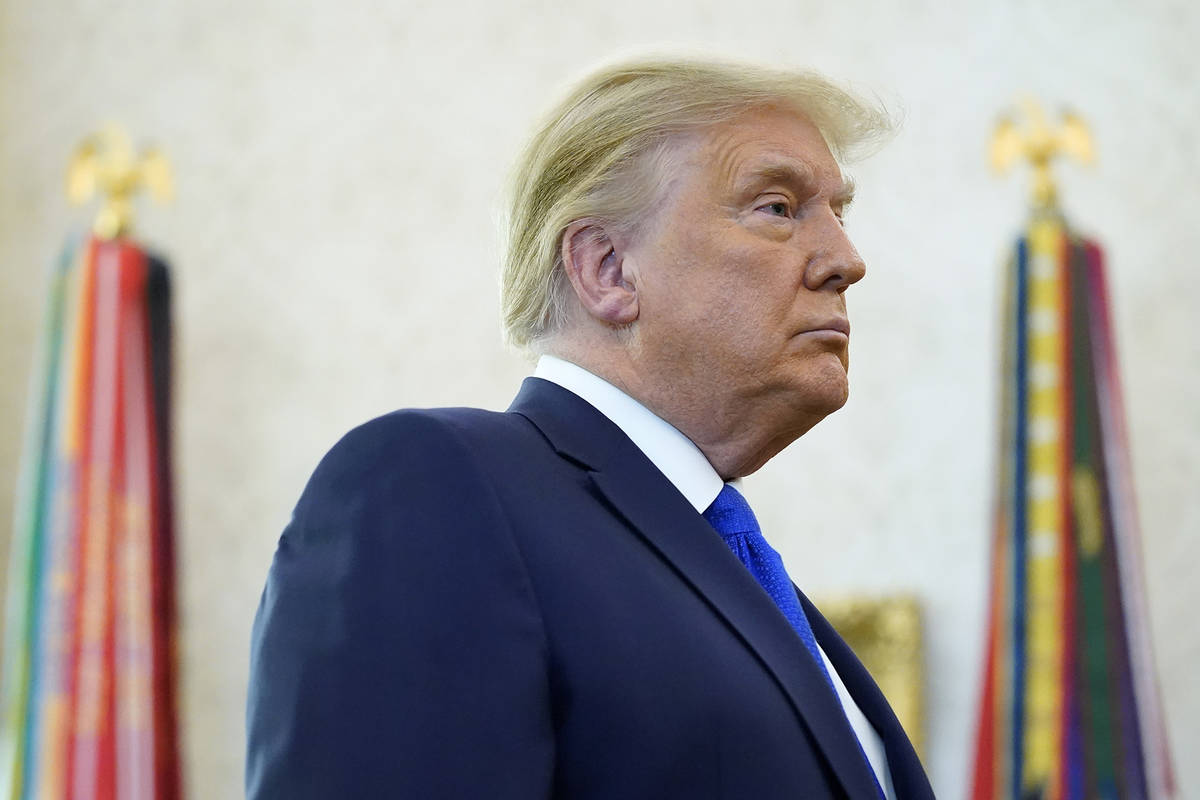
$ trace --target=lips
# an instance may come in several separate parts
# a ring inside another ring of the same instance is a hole
[[[828,319],[801,332],[804,333],[818,333],[824,331],[831,331],[838,332],[848,337],[850,334],[850,325],[847,319],[838,317]]]

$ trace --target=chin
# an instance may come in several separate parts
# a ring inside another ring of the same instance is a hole
[[[843,407],[848,399],[848,392],[843,381],[841,386],[828,384],[819,386],[809,385],[795,398],[795,402],[789,414],[790,420],[791,440],[802,436],[831,414]]]
[[[848,400],[848,388],[843,388],[839,391],[831,391],[823,395],[813,403],[814,409],[817,409],[826,416],[842,408]]]
[[[802,391],[806,399],[805,405],[814,412],[826,415],[843,407],[848,400],[849,392],[849,385],[847,373],[840,359],[830,359],[835,363],[829,364],[822,364],[821,368],[810,371],[806,377]]]

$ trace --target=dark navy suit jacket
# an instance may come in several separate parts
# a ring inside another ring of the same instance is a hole
[[[280,540],[254,626],[248,709],[248,798],[375,798],[788,800],[830,798],[878,799],[871,774],[837,700],[803,644],[767,595],[692,506],[613,423],[573,393],[531,377],[507,413],[452,409],[396,412],[358,427],[337,444],[318,466]],[[898,799],[933,798],[924,771],[887,703],[860,663],[813,606],[801,597],[818,640],[884,743]]]

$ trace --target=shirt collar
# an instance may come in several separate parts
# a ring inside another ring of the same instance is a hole
[[[575,364],[551,355],[541,355],[533,376],[554,383],[582,398],[618,426],[680,492],[697,511],[703,513],[721,491],[724,483],[698,447],[681,432],[633,398],[602,378]]]

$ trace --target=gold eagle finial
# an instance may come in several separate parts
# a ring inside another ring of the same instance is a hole
[[[1069,111],[1062,113],[1057,128],[1050,125],[1040,105],[1030,97],[1021,102],[1025,124],[1019,125],[1010,114],[1003,116],[995,125],[990,146],[990,161],[992,169],[999,174],[1005,173],[1022,157],[1030,163],[1034,171],[1033,200],[1035,210],[1055,209],[1057,201],[1057,189],[1051,171],[1051,162],[1058,156],[1071,155],[1083,164],[1092,164],[1095,158],[1092,138],[1086,123],[1077,115]]]
[[[153,198],[161,202],[169,201],[173,193],[171,169],[164,155],[152,147],[136,154],[128,134],[116,124],[109,124],[82,141],[73,154],[67,173],[67,196],[73,204],[82,204],[98,193],[104,198],[92,229],[102,238],[111,239],[125,235],[131,230],[133,218],[133,197],[143,189],[147,189]]]

